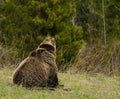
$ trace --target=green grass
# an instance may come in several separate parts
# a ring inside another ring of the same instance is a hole
[[[24,88],[20,86],[13,85],[12,82],[12,78],[13,70],[9,69],[0,69],[0,99],[120,99],[120,77],[108,77],[100,74],[95,76],[91,76],[87,74],[76,74],[64,73],[60,73],[58,74],[60,82],[60,84],[63,84],[64,86],[63,88],[61,87],[54,90],[55,91],[50,90],[47,88],[43,90],[37,89],[29,90]]]

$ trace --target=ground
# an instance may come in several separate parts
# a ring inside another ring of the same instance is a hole
[[[61,86],[61,87],[54,89],[56,90],[51,90],[47,88],[46,88],[43,90],[36,88],[33,89],[33,90],[22,88],[24,87],[13,85],[12,82],[12,75],[14,70],[12,69],[0,69],[0,99],[120,99],[120,77],[108,77],[104,75],[100,74],[92,76],[91,76],[85,73],[81,74],[70,74],[69,72],[67,73],[59,73],[58,75],[60,83],[64,85],[64,87]]]

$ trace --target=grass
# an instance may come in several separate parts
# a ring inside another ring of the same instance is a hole
[[[64,73],[60,73],[58,74],[60,83],[64,85],[64,87],[58,88],[53,91],[47,88],[44,90],[37,89],[29,90],[24,88],[20,86],[13,85],[12,82],[12,78],[13,70],[11,69],[0,69],[0,99],[120,99],[120,77],[108,77],[101,74],[99,74],[95,76],[91,76],[87,74],[76,74]]]

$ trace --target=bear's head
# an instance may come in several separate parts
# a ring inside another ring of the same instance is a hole
[[[47,36],[44,40],[39,46],[38,48],[43,48],[50,52],[51,53],[55,54],[56,50],[56,45],[55,38],[54,38],[49,35],[47,35]]]

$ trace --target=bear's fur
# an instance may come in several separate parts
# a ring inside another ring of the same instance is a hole
[[[17,85],[22,84],[22,86],[27,87],[46,87],[44,86],[52,87],[56,87],[58,84],[57,69],[56,60],[55,62],[56,56],[55,57],[56,50],[56,46],[55,41],[51,36],[47,36],[43,42],[39,45],[37,49],[32,52],[28,57],[21,62],[15,71],[13,77],[13,83],[17,84],[19,84]]]

